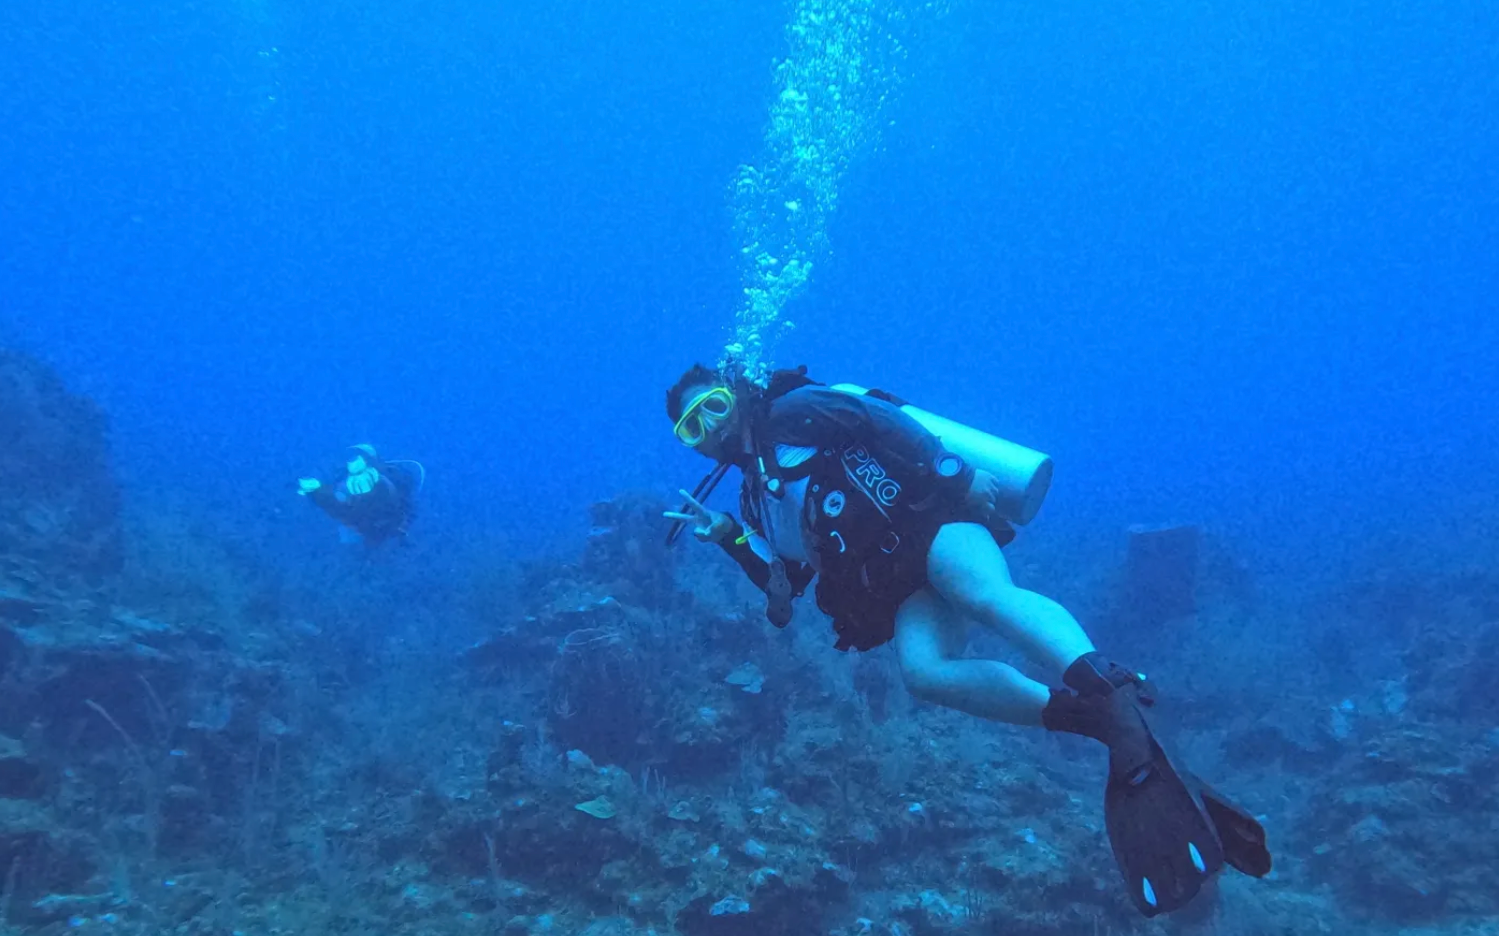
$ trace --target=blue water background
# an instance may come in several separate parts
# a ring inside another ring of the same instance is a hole
[[[787,12],[781,4],[534,2],[55,2],[0,9],[0,337],[40,353],[110,412],[118,470],[137,500],[195,504],[291,565],[336,548],[329,524],[293,495],[295,480],[360,440],[424,461],[432,474],[413,548],[438,570],[464,550],[576,550],[590,502],[633,487],[669,494],[704,467],[670,440],[662,391],[692,359],[712,360],[728,337],[740,286],[728,192],[737,164],[758,159]],[[1499,17],[1481,1],[1335,3],[956,4],[946,17],[913,16],[881,146],[854,160],[811,291],[789,311],[798,326],[776,360],[812,364],[814,377],[875,385],[1055,455],[1058,483],[1029,539],[1070,536],[1073,560],[1117,548],[1127,522],[1204,521],[1286,586],[1382,560],[1387,548],[1472,558],[1471,520],[1494,510],[1499,324]]]

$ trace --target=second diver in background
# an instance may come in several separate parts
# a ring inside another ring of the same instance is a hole
[[[420,463],[407,460],[382,461],[373,445],[361,444],[351,447],[343,478],[326,484],[314,476],[299,479],[298,493],[306,497],[342,526],[349,536],[361,540],[366,546],[375,547],[390,540],[404,538],[415,513],[415,496],[423,485],[425,473]]]

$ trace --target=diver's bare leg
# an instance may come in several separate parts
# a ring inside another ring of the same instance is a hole
[[[907,688],[915,697],[983,718],[1020,725],[1041,725],[1041,714],[1050,697],[1047,687],[1027,678],[1012,667],[998,661],[962,658],[971,621],[928,587],[907,598],[896,614],[894,645]]]
[[[941,528],[932,545],[927,565],[931,587],[950,604],[982,625],[1004,636],[1032,661],[1058,677],[1081,656],[1096,649],[1075,617],[1057,602],[1045,596],[1016,586],[1011,579],[1006,558],[987,529],[974,523],[951,523]]]

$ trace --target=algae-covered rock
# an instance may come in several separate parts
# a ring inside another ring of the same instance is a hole
[[[33,799],[41,796],[44,790],[43,773],[41,767],[29,757],[21,741],[0,734],[0,798],[21,799]]]
[[[36,802],[0,798],[0,878],[10,899],[10,922],[44,922],[49,919],[49,896],[79,894],[85,890],[97,869],[91,850],[82,835],[66,828],[49,809]]]
[[[0,349],[0,579],[37,596],[83,584],[95,585],[119,570],[121,562],[120,492],[110,470],[105,418],[93,401],[69,392],[58,375],[43,363],[17,352]]]
[[[588,815],[605,820],[613,818],[617,811],[611,800],[603,796],[577,804],[574,808]]]

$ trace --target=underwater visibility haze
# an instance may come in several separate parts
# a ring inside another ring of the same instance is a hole
[[[945,933],[1499,934],[1499,788],[1499,444],[1499,7],[1488,1],[1287,4],[784,0],[773,3],[61,0],[0,8],[0,933],[936,935]],[[717,465],[717,488],[685,497]]]

